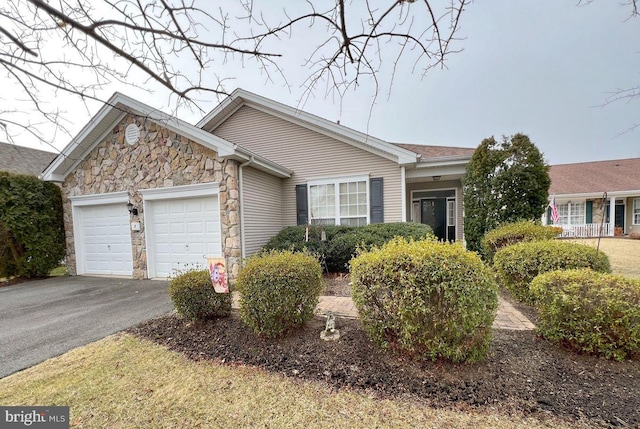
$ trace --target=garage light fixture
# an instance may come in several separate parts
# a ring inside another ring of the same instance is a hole
[[[130,214],[136,216],[138,215],[138,209],[130,202],[127,203],[127,208]]]

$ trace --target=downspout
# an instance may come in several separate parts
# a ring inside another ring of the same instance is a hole
[[[401,186],[401,203],[402,211],[401,209],[402,222],[407,222],[407,211],[406,188],[406,176],[405,167],[401,166],[400,174]]]
[[[244,216],[243,183],[243,167],[248,166],[254,162],[254,156],[252,155],[249,160],[239,165],[238,174],[239,201],[240,205],[239,209],[240,219],[241,248],[241,256],[243,259],[246,257],[245,242]]]

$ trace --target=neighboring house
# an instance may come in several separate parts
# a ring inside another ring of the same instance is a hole
[[[100,110],[43,173],[43,178],[62,184],[68,264],[70,273],[145,278],[166,277],[190,264],[203,264],[206,256],[226,257],[231,278],[236,276],[241,258],[252,255],[284,227],[306,223],[356,225],[381,222],[415,221],[430,224],[439,237],[446,240],[463,240],[461,177],[474,149],[392,144],[238,88],[196,125],[191,125],[118,93]]]
[[[621,235],[640,231],[640,158],[556,165],[551,166],[549,174],[551,179],[549,194],[550,202],[555,198],[560,219],[558,223],[563,229],[563,237],[597,237],[601,230],[603,236]],[[550,215],[548,210],[545,222],[551,224]]]
[[[39,176],[43,171],[51,162],[56,157],[55,153],[33,149],[8,143],[0,143],[0,171],[5,171],[13,173],[20,174]]]

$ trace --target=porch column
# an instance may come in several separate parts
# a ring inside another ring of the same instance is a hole
[[[609,235],[614,237],[615,233],[615,217],[616,203],[615,204],[616,198],[617,197],[613,196],[610,199],[610,228]]]

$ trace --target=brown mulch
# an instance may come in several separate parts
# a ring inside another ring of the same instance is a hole
[[[576,354],[559,348],[541,339],[532,331],[495,330],[490,351],[484,362],[469,365],[455,364],[440,361],[417,363],[379,351],[367,338],[358,321],[338,318],[335,324],[341,335],[337,342],[325,342],[319,338],[326,321],[317,316],[302,328],[279,340],[260,339],[243,325],[235,311],[231,317],[192,324],[186,323],[175,315],[161,317],[132,328],[129,332],[163,345],[194,360],[210,360],[218,363],[252,365],[292,377],[327,383],[337,389],[344,388],[358,389],[385,397],[397,397],[420,401],[429,406],[456,409],[474,408],[490,412],[497,411],[535,417],[540,419],[557,418],[568,421],[579,421],[594,427],[640,427],[640,361],[617,362],[591,356]],[[344,294],[346,285],[332,279],[328,291]]]

